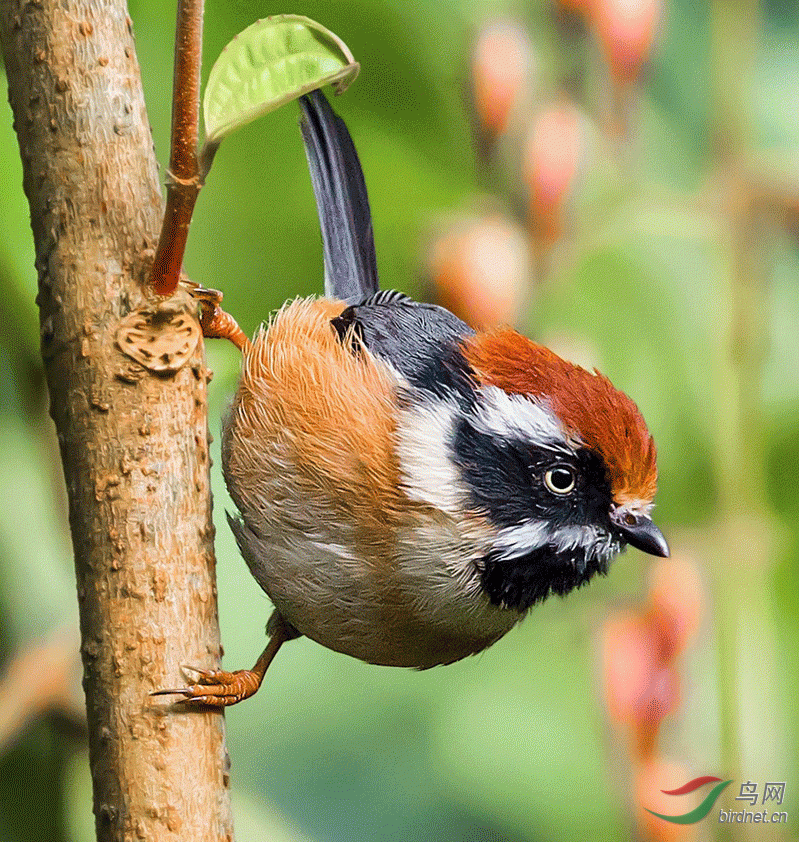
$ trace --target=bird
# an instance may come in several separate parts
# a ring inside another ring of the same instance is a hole
[[[478,332],[446,309],[379,286],[372,219],[362,167],[348,129],[319,89],[300,97],[300,124],[321,226],[324,264],[324,297],[297,298],[285,304],[245,347],[238,389],[223,424],[222,469],[237,514],[227,516],[239,548],[255,579],[273,603],[266,647],[252,670],[183,669],[191,685],[173,690],[184,703],[225,707],[252,696],[283,642],[301,636],[369,663],[422,669],[449,664],[490,647],[549,595],[563,596],[607,572],[610,561],[628,545],[655,556],[668,557],[668,543],[650,515],[657,486],[656,445],[636,404],[600,373],[576,366],[508,326]]]

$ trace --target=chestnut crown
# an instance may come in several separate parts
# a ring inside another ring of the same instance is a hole
[[[602,456],[614,503],[620,506],[651,503],[657,489],[657,471],[655,443],[635,403],[625,394],[614,387],[608,378],[598,372],[591,372],[564,360],[547,348],[537,344],[513,330],[505,328],[472,336],[464,342],[464,355],[482,385],[496,386],[509,394],[525,395],[548,402],[551,409],[563,424],[567,435],[577,443]]]

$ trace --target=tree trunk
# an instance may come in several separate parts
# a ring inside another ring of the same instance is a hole
[[[97,833],[100,840],[219,840],[232,838],[223,717],[217,712],[179,711],[149,698],[150,690],[182,683],[179,664],[217,667],[220,653],[216,604],[206,408],[207,375],[201,340],[188,362],[175,373],[157,375],[122,353],[114,342],[120,320],[145,302],[143,279],[159,231],[163,205],[129,19],[124,0],[0,0],[0,31],[36,246],[42,350],[68,491],[78,590]],[[171,302],[196,320],[190,299],[179,293]]]

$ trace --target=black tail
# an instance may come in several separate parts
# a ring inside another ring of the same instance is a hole
[[[315,90],[299,99],[303,113],[300,123],[322,230],[325,272],[325,296],[344,300],[351,304],[358,304],[379,290],[372,220],[362,168],[354,145],[344,121],[337,116],[321,91]]]

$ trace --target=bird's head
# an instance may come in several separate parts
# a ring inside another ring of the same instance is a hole
[[[473,336],[465,345],[465,356],[478,385],[473,411],[463,416],[455,441],[455,454],[475,503],[499,530],[484,561],[483,583],[494,602],[523,609],[552,593],[564,594],[606,570],[610,559],[628,544],[652,555],[669,556],[668,544],[649,516],[657,486],[656,446],[635,403],[602,375],[576,366],[512,330],[504,329]]]
[[[415,473],[420,498],[447,507],[464,506],[489,524],[492,539],[480,562],[483,587],[494,604],[523,611],[552,593],[563,595],[589,581],[596,573],[606,573],[609,561],[628,544],[652,555],[669,556],[668,543],[649,517],[657,484],[656,447],[636,404],[604,377],[563,360],[550,350],[507,328],[467,337],[461,348],[470,386],[461,389],[458,401],[444,400],[451,410],[427,413],[439,426],[441,447],[447,451],[448,484],[442,481],[445,471],[437,471],[435,447],[428,447],[427,464]]]

